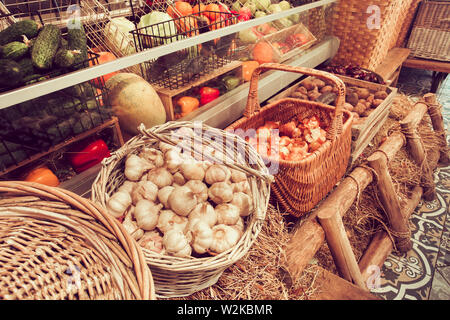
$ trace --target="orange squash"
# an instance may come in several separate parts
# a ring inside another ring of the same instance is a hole
[[[59,185],[60,184],[59,180],[56,176],[47,166],[43,166],[43,167],[36,168],[32,170],[26,175],[25,180],[25,181],[32,182],[40,183],[49,186],[55,187]]]
[[[98,63],[101,64],[108,62],[113,61],[117,59],[115,55],[110,52],[100,51],[95,52],[99,55],[98,59]],[[113,72],[92,80],[92,82],[97,88],[101,87],[113,76],[119,72]],[[90,62],[90,66],[94,66],[94,60],[93,62],[91,58]]]
[[[200,13],[206,10],[206,5],[202,3],[200,3],[195,5],[194,4],[192,14],[197,16],[201,14]]]
[[[259,42],[254,45],[252,52],[253,59],[259,62],[260,64],[265,63],[274,62],[274,54],[271,45],[266,42],[262,41]]]
[[[250,81],[253,72],[259,65],[260,64],[256,61],[250,60],[251,61],[246,61],[242,63],[242,77],[244,81]]]

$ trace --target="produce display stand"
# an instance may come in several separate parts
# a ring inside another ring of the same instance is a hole
[[[403,253],[411,247],[409,235],[406,231],[409,217],[417,206],[422,196],[428,200],[435,198],[434,182],[430,173],[436,168],[423,168],[423,172],[421,185],[416,186],[412,192],[407,205],[401,208],[392,188],[392,182],[386,166],[387,162],[391,161],[399,150],[406,145],[413,160],[419,164],[423,163],[424,153],[420,137],[411,134],[427,111],[430,116],[435,132],[439,133],[443,125],[443,121],[434,95],[426,94],[422,102],[417,103],[407,116],[401,122],[402,128],[401,132],[396,132],[389,136],[368,159],[368,166],[357,166],[343,179],[337,187],[318,207],[314,212],[295,229],[286,251],[286,269],[294,280],[299,276],[326,239],[332,253],[334,261],[341,277],[366,289],[365,284],[370,275],[369,266],[374,265],[381,267],[389,253],[395,248]],[[357,263],[342,224],[342,218],[363,191],[371,182],[377,182],[380,200],[387,215],[391,228],[398,232],[394,233],[395,245],[387,233],[383,231],[375,235],[360,261]],[[448,151],[444,151],[440,158],[441,163],[448,164]]]

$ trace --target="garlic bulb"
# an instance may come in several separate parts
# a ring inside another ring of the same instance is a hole
[[[241,181],[236,183],[232,183],[231,185],[234,193],[241,192],[248,194],[250,196],[251,196],[251,192],[250,185],[247,179],[246,181]]]
[[[205,175],[205,182],[211,185],[218,182],[225,182],[229,180],[231,176],[231,172],[229,168],[227,166],[219,164],[213,164],[206,170]]]
[[[197,202],[200,203],[207,201],[208,197],[208,188],[206,184],[199,180],[191,180],[186,183],[183,185],[189,188],[194,194],[197,198]]]
[[[210,250],[217,253],[221,253],[231,248],[236,245],[240,238],[239,231],[232,227],[224,224],[220,224],[212,227],[213,237],[212,235],[213,240],[210,246]]]
[[[146,171],[154,167],[153,166],[153,165],[147,161],[134,154],[130,154],[125,162],[125,168],[124,173],[127,179],[128,179],[132,181],[138,181]]]
[[[241,218],[242,217],[247,216],[252,212],[253,208],[253,204],[252,199],[249,195],[242,192],[238,192],[233,194],[233,198],[231,202],[231,204],[235,205],[239,210]]]
[[[179,167],[180,171],[186,180],[203,180],[205,176],[205,171],[202,163],[194,160],[190,160],[192,161],[186,161],[182,163]]]
[[[184,160],[181,154],[177,148],[174,148],[167,150],[164,155],[166,167],[171,173],[175,173],[183,162]]]
[[[165,208],[169,208],[168,199],[171,192],[176,188],[172,186],[167,186],[162,188],[158,191],[157,197],[160,203],[162,203]]]
[[[150,231],[154,229],[158,223],[159,217],[159,212],[163,205],[161,204],[157,204],[145,199],[143,199],[138,201],[135,207],[134,214],[137,224],[140,228],[146,231]]]
[[[128,180],[125,180],[121,186],[119,187],[117,191],[124,191],[129,193],[130,195],[136,187],[137,185],[136,183]]]
[[[122,223],[123,226],[126,230],[135,240],[139,240],[144,234],[144,231],[138,227],[137,223],[131,219],[131,213],[128,213],[125,217]]]
[[[213,233],[211,227],[205,221],[199,220],[195,220],[195,223],[191,225],[189,231],[192,236],[192,247],[194,251],[200,254],[204,253],[208,250],[212,243],[213,239],[212,237]]]
[[[172,229],[176,229],[179,230],[184,233],[186,230],[188,222],[188,218],[180,216],[175,213],[171,210],[161,210],[160,213],[157,225],[157,227],[162,233],[166,233],[168,231]]]
[[[177,172],[173,174],[173,184],[180,186],[184,185],[186,182],[186,181],[185,177],[180,173],[182,172]]]
[[[243,235],[245,227],[244,219],[241,217],[235,225],[232,225],[230,226],[239,231],[240,237]]]
[[[207,223],[210,227],[214,226],[217,222],[217,214],[213,206],[211,205],[207,202],[205,202],[198,204],[190,213],[188,217],[188,218],[190,222],[196,219],[202,220],[203,221]]]
[[[164,253],[163,238],[157,231],[149,231],[144,233],[142,237],[139,239],[138,243],[142,248],[158,253]]]
[[[231,180],[234,184],[235,183],[243,181],[246,181],[247,179],[247,178],[246,174],[242,171],[235,169],[230,169],[231,173]]]
[[[139,181],[131,194],[132,200],[134,205],[136,205],[139,200],[144,199],[154,202],[156,201],[158,192],[158,188],[153,182],[149,181]]]
[[[187,238],[184,233],[179,230],[175,229],[171,229],[164,234],[163,239],[163,243],[165,248],[168,253],[174,256],[181,257],[186,257],[191,255],[192,249]]]
[[[164,164],[164,157],[162,152],[156,149],[152,148],[145,147],[143,148],[142,148],[139,154],[139,157],[146,160],[151,163],[156,167],[162,167]]]
[[[220,204],[215,207],[215,211],[217,215],[217,224],[235,225],[238,221],[240,217],[239,212],[239,208],[234,205],[230,203],[222,203],[224,204]]]
[[[147,174],[147,181],[150,181],[154,183],[159,189],[164,187],[167,186],[172,185],[173,181],[173,177],[171,173],[165,168],[163,167],[159,167],[161,168],[157,168],[150,170]]]
[[[132,203],[132,201],[131,197],[129,193],[125,191],[117,191],[117,192],[113,194],[107,202],[106,206],[110,214],[117,218],[122,216],[128,208]]]
[[[168,201],[169,206],[171,210],[178,214],[182,216],[188,216],[189,214],[194,208],[197,204],[197,198],[193,192],[188,187],[184,186],[176,186],[169,196]]]
[[[229,202],[232,200],[233,196],[233,191],[232,186],[225,182],[217,182],[213,184],[212,184],[208,190],[208,195],[209,197],[214,203],[219,204]]]

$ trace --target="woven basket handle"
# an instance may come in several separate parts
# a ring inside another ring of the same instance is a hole
[[[336,76],[327,72],[309,68],[301,67],[296,67],[275,63],[264,63],[254,70],[251,77],[249,92],[246,108],[244,112],[244,117],[250,117],[260,111],[260,107],[257,90],[258,90],[258,81],[261,73],[268,70],[275,70],[299,73],[306,75],[313,76],[320,79],[330,81],[338,88],[338,95],[336,101],[336,106],[333,119],[327,133],[327,139],[334,140],[338,134],[342,133],[342,119],[344,107],[346,91],[344,82]]]

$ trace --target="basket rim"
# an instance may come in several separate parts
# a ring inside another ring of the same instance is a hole
[[[0,181],[0,192],[11,193],[17,195],[34,196],[47,199],[52,202],[58,202],[66,204],[93,218],[109,231],[112,238],[116,240],[121,247],[123,253],[127,255],[133,265],[134,274],[139,292],[133,292],[136,299],[149,300],[156,300],[155,289],[152,275],[150,270],[145,263],[143,252],[138,244],[132,237],[128,235],[122,225],[110,217],[107,211],[93,202],[70,191],[60,188],[47,186],[39,183],[23,181]],[[46,209],[39,209],[34,208],[35,214],[46,212],[53,216],[59,216],[68,221],[73,219],[63,213],[55,213]],[[5,211],[16,211],[25,206],[11,205],[0,206],[0,212]],[[91,231],[96,232],[92,226],[84,224]],[[132,279],[123,276],[123,281],[128,282]],[[61,224],[60,220],[55,222]]]

